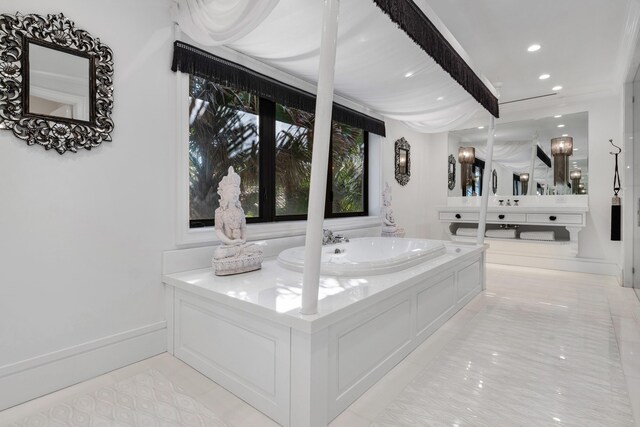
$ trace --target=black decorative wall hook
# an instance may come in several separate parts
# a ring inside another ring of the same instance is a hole
[[[612,198],[611,217],[611,241],[621,241],[621,199],[618,195],[621,188],[621,183],[619,174],[618,157],[622,150],[620,147],[614,144],[612,138],[609,141],[613,147],[614,147],[619,151],[615,152],[610,152],[610,154],[615,156],[615,167],[613,185],[614,197]]]

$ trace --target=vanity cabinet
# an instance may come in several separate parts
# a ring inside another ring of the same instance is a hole
[[[459,212],[440,212],[439,216],[441,221],[452,222],[477,222],[479,219],[479,212]]]
[[[502,228],[517,228],[518,232],[511,238],[487,237],[487,240],[507,240],[515,242],[568,245],[568,252],[574,255],[577,254],[579,233],[586,225],[586,218],[588,211],[588,204],[579,206],[573,205],[525,206],[490,206],[487,211],[487,230]],[[465,235],[456,235],[459,228],[472,228],[477,225],[480,218],[480,206],[446,206],[438,208],[438,215],[440,222],[449,224],[446,230],[453,241],[475,241],[475,237],[465,233]],[[540,241],[520,239],[519,231],[554,231],[554,241]]]
[[[579,226],[584,227],[586,224],[586,208],[578,207],[548,207],[544,208],[510,207],[489,207],[487,213],[487,223],[502,224],[520,224],[562,226]],[[457,223],[478,223],[480,216],[479,207],[461,207],[442,207],[438,209],[439,213],[439,218],[441,222]]]

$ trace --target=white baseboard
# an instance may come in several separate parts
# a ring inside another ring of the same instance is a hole
[[[597,259],[573,257],[558,257],[554,258],[539,256],[502,253],[487,251],[487,263],[511,265],[529,267],[566,271],[614,276],[619,282],[621,277],[621,270],[619,266],[616,262],[609,262]]]
[[[2,410],[52,392],[95,377],[127,365],[166,351],[167,347],[167,339],[166,320],[84,343],[0,367],[0,410]]]

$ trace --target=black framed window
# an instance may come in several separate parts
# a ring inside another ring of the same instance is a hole
[[[327,205],[329,210],[325,216],[354,216],[367,214],[368,196],[367,174],[368,164],[368,133],[358,128],[334,122],[332,128],[330,165],[331,177]]]
[[[213,226],[214,210],[218,207],[217,187],[220,180],[227,172],[229,165],[242,177],[241,201],[248,222],[263,222],[306,219],[310,181],[314,117],[310,112],[275,103],[267,99],[220,85],[199,77],[190,76],[189,117],[190,228]],[[333,121],[329,165],[325,217],[361,216],[368,214],[368,163],[368,131]]]
[[[220,205],[217,190],[218,183],[231,165],[241,177],[241,202],[247,218],[256,218],[260,216],[259,184],[260,156],[258,124],[259,124],[259,98],[246,92],[237,92],[193,76],[190,80],[189,136],[190,222],[196,226],[212,225],[215,210]]]
[[[305,111],[276,104],[275,119],[275,219],[304,219],[307,211],[310,184],[313,138],[314,114]]]

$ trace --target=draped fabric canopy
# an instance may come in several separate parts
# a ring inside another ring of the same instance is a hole
[[[383,116],[402,121],[416,130],[427,133],[447,131],[456,128],[483,108],[473,97],[400,29],[370,0],[341,0],[338,31],[338,43],[335,71],[335,93],[369,108]],[[317,0],[209,0],[177,0],[177,20],[183,32],[202,45],[223,45],[311,83],[317,82],[322,18],[322,2]],[[425,12],[432,21],[438,18]],[[488,85],[495,95],[495,89]],[[228,13],[217,14],[222,10]]]
[[[189,35],[193,39],[202,44],[210,46],[231,43],[245,36],[263,22],[280,0],[176,0],[176,7],[175,12],[176,18],[180,25]]]
[[[534,142],[530,141],[495,141],[493,149],[493,162],[513,171],[516,174],[525,173],[529,172],[531,164],[531,147]],[[549,175],[550,168],[540,160],[536,158],[534,170],[534,179],[538,181],[545,181]],[[486,145],[475,146],[476,153],[476,157],[480,159],[486,159]]]

